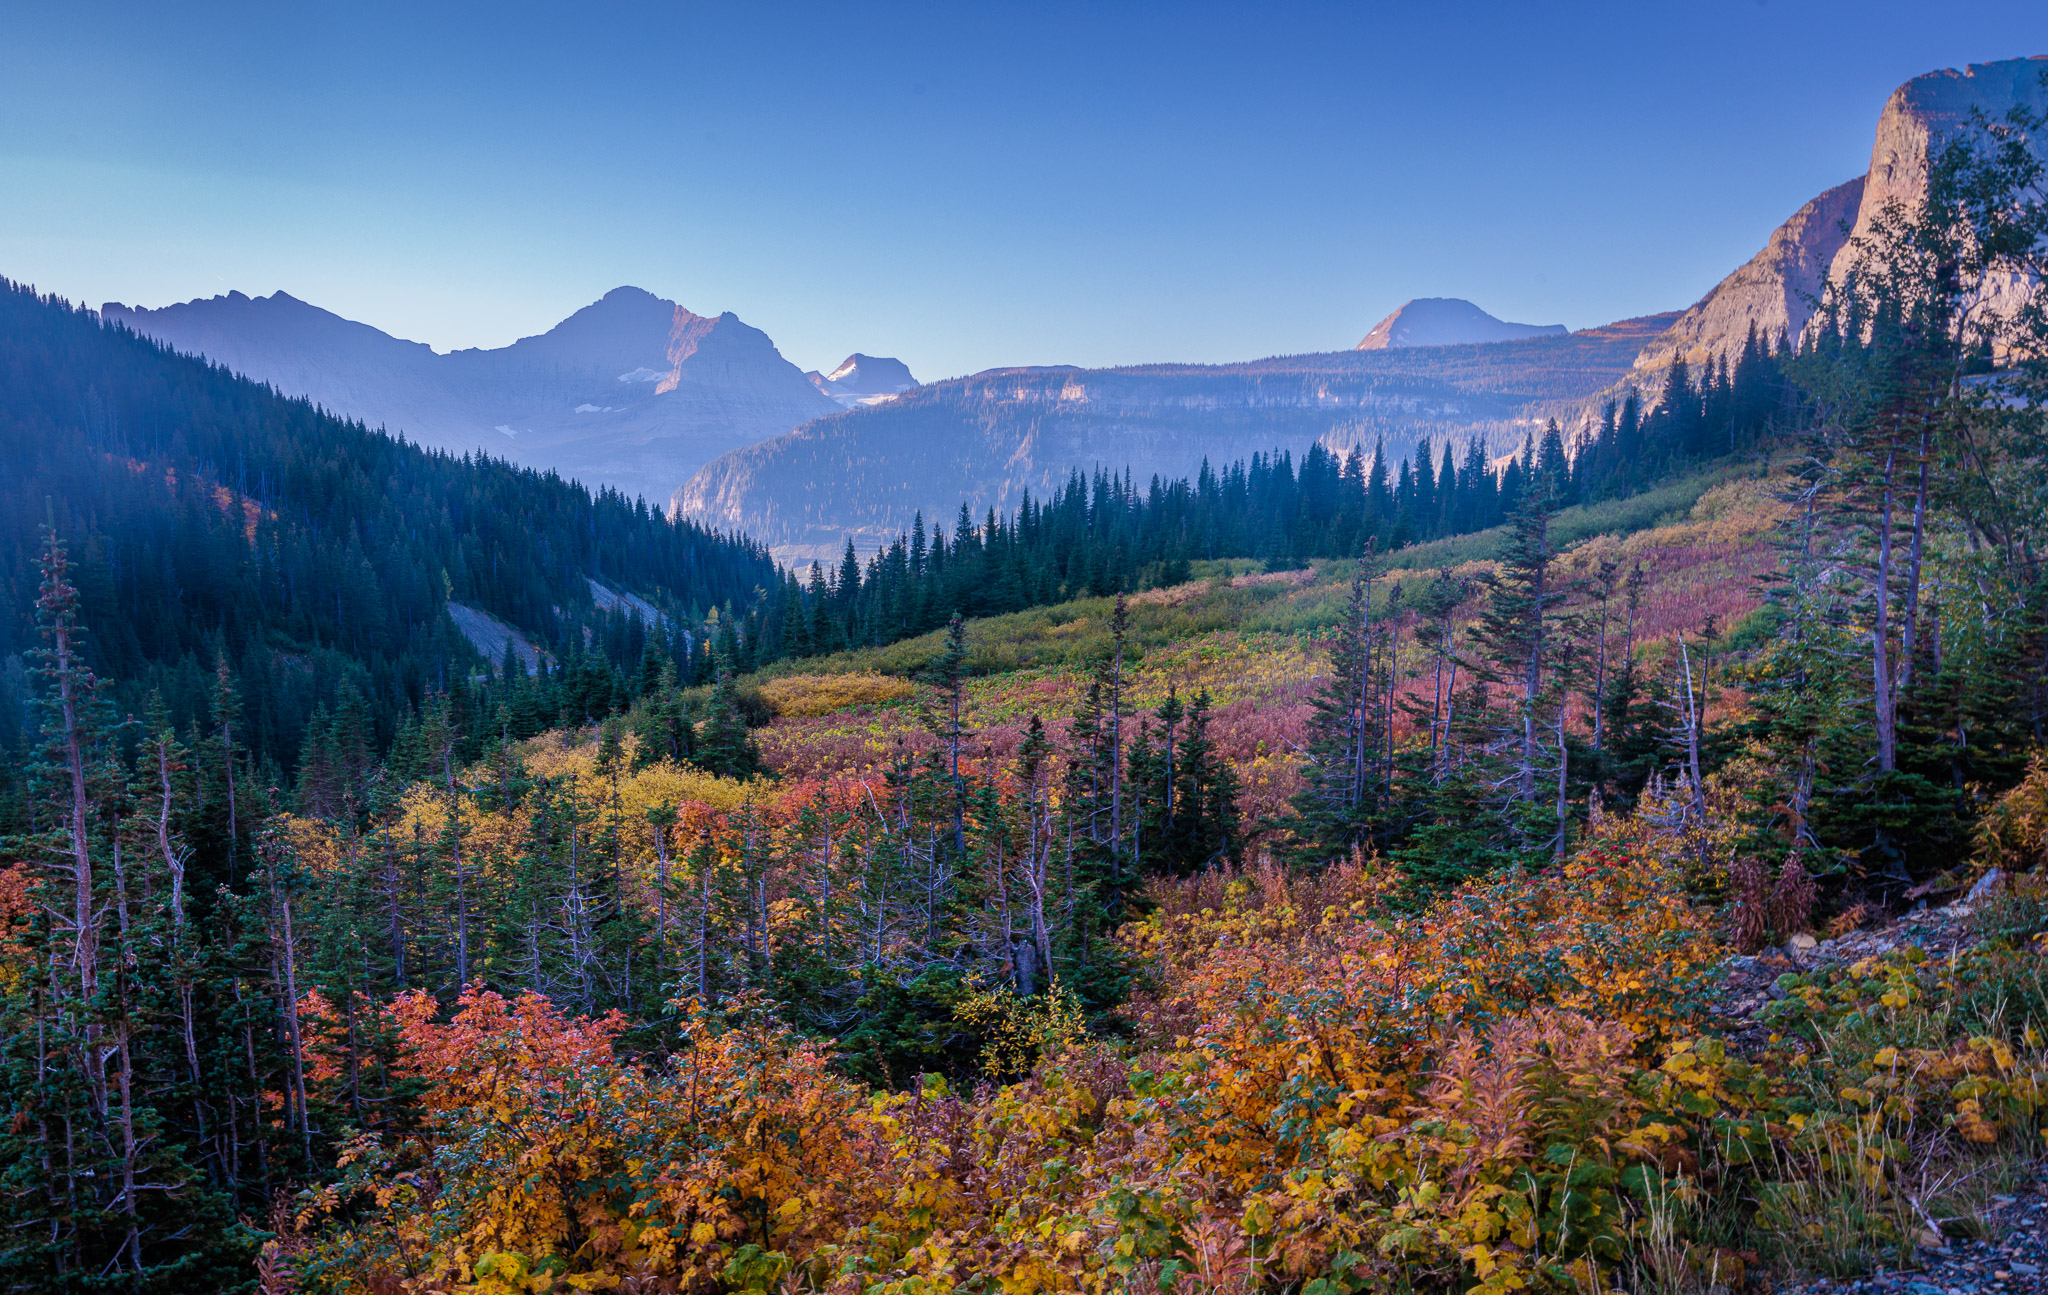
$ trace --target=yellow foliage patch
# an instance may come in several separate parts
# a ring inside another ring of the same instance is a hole
[[[883,704],[908,698],[916,693],[916,686],[906,679],[874,673],[784,675],[774,678],[761,685],[760,692],[777,716],[817,717],[858,706]]]

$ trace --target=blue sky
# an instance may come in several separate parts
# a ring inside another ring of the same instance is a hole
[[[0,273],[82,301],[154,305],[227,291],[279,290],[440,348],[509,343],[625,282],[763,327],[798,365],[828,367],[851,350],[899,355],[925,380],[1001,364],[1224,360],[1351,346],[1381,314],[1414,295],[1467,296],[1503,318],[1580,327],[1687,304],[1750,254],[1806,198],[1864,170],[1877,113],[1891,88],[1923,70],[2048,51],[2048,4],[1753,0],[1676,4],[1080,4],[722,5],[42,4],[0,0]]]

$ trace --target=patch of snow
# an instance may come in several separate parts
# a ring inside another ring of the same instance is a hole
[[[621,407],[602,406],[590,403],[584,403],[575,407],[575,412],[582,413],[607,412],[614,412]]]
[[[655,382],[659,381],[667,376],[667,371],[648,368],[643,366],[618,376],[618,381],[622,383]]]
[[[507,425],[501,424],[495,427],[495,430],[503,434],[509,438],[516,438],[519,432]]]

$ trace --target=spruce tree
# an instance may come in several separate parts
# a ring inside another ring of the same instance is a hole
[[[740,706],[737,682],[730,667],[720,669],[705,709],[703,721],[695,736],[693,762],[708,771],[723,777],[746,779],[758,775],[762,768],[759,746],[751,734]]]
[[[1331,648],[1330,676],[1316,699],[1302,771],[1303,786],[1289,801],[1293,811],[1287,820],[1296,858],[1306,865],[1323,866],[1372,841],[1382,799],[1373,756],[1380,733],[1379,692],[1372,675],[1372,604],[1373,562],[1370,552],[1357,563],[1343,620]]]

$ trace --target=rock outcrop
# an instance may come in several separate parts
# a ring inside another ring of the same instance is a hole
[[[1696,364],[1715,354],[1732,356],[1741,349],[1752,323],[1767,336],[1782,331],[1795,340],[1812,313],[1810,301],[1830,278],[1844,274],[1854,253],[1850,245],[1892,201],[1911,206],[1924,195],[1929,152],[1969,127],[1976,111],[1995,121],[2019,105],[2037,113],[2048,109],[2048,55],[1931,72],[1908,81],[1889,97],[1879,117],[1868,173],[1815,197],[1772,234],[1765,248],[1681,315],[1671,329],[1644,349],[1631,380],[1647,386],[1679,355]]]
[[[479,451],[653,500],[664,500],[701,465],[730,450],[774,436],[841,407],[780,354],[769,337],[729,313],[707,318],[637,288],[620,287],[548,331],[501,347],[438,354],[425,345],[396,338],[281,293],[252,298],[239,293],[149,310],[108,303],[101,313],[180,351],[203,356],[280,390],[428,446],[458,452]]]
[[[1767,341],[1782,335],[1797,338],[1847,237],[1844,228],[1858,213],[1866,181],[1859,178],[1834,187],[1806,204],[1772,234],[1765,248],[1681,315],[1671,329],[1645,349],[1636,366],[1640,369],[1664,368],[1682,353],[1690,364],[1743,345],[1752,326]]]
[[[1897,201],[1910,207],[1924,195],[1929,153],[1971,126],[1973,112],[1997,120],[2017,106],[2036,113],[2048,111],[2048,54],[1926,73],[1904,84],[1889,97],[1879,119],[1864,192],[1852,233],[1862,234],[1887,203]],[[1836,274],[1847,268],[1845,253],[1837,256]]]
[[[1408,301],[1374,326],[1354,349],[1364,351],[1398,348],[1474,344],[1563,335],[1569,331],[1562,325],[1533,325],[1508,322],[1496,318],[1469,301],[1455,298],[1424,298]]]

